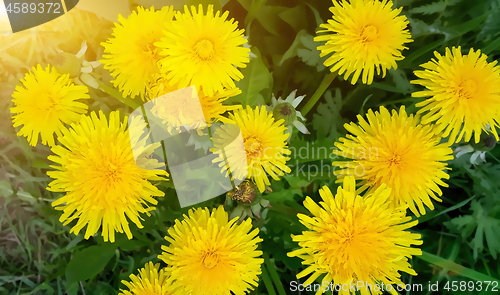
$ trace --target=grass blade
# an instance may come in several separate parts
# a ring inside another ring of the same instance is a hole
[[[286,293],[278,273],[277,272],[275,264],[271,261],[268,254],[266,253],[263,254],[264,258],[265,264],[275,285],[279,295],[286,295]]]
[[[458,264],[452,261],[433,254],[423,251],[421,256],[415,256],[421,259],[432,264],[440,267],[445,268],[455,273],[460,275],[471,279],[477,281],[498,281],[498,279],[492,277],[481,273],[471,269]]]
[[[270,295],[276,295],[272,282],[268,274],[265,266],[263,266],[262,269],[262,278],[265,286],[269,294]]]

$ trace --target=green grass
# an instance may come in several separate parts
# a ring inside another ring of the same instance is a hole
[[[421,89],[409,82],[415,78],[413,71],[433,57],[433,51],[444,53],[445,47],[461,45],[466,50],[472,47],[489,55],[488,61],[497,60],[500,55],[500,2],[496,0],[469,1],[465,0],[400,0],[394,2],[408,18],[414,40],[403,53],[406,58],[398,64],[398,69],[389,71],[386,78],[376,77],[372,85],[352,85],[341,77],[332,78],[319,57],[312,39],[319,24],[330,17],[331,1],[315,0],[265,1],[232,0],[220,2],[246,30],[256,58],[243,71],[245,78],[237,83],[243,94],[231,99],[231,103],[251,104],[270,103],[271,95],[286,97],[292,90],[298,89],[298,95],[307,94],[302,106],[311,135],[294,134],[289,145],[297,150],[307,144],[330,149],[338,138],[347,134],[342,124],[356,120],[356,115],[383,105],[392,109],[404,104],[410,113],[418,110],[409,93]],[[40,146],[30,147],[25,138],[17,137],[10,118],[11,95],[19,81],[17,75],[35,64],[7,63],[7,52],[0,51],[0,60],[6,60],[0,67],[0,128],[0,294],[117,294],[126,279],[149,261],[157,262],[168,228],[190,208],[180,208],[171,183],[160,183],[159,187],[166,193],[151,217],[145,218],[143,230],[132,227],[134,239],[129,241],[121,234],[113,244],[106,243],[97,235],[85,241],[82,234],[69,234],[71,225],[64,226],[59,222],[60,212],[51,207],[51,202],[62,195],[47,191],[50,148]],[[449,162],[451,179],[443,190],[442,203],[435,202],[436,209],[419,218],[419,224],[411,230],[421,234],[423,255],[413,258],[411,263],[418,276],[401,275],[405,284],[422,284],[422,292],[398,292],[404,294],[498,294],[491,290],[452,290],[453,283],[496,281],[500,279],[498,257],[500,250],[500,149],[498,145],[486,154],[487,164],[474,166],[469,163],[470,153]],[[301,259],[289,257],[285,254],[298,246],[290,237],[306,229],[298,222],[297,213],[308,213],[301,204],[307,195],[319,201],[318,189],[324,185],[336,189],[335,178],[330,176],[311,176],[307,171],[293,174],[272,182],[272,192],[268,196],[272,206],[253,224],[259,228],[264,261],[258,288],[250,294],[284,295],[292,293],[288,287],[302,268]],[[91,90],[90,109],[107,111],[119,109],[126,114],[141,101],[123,97],[111,86],[109,74],[100,67],[98,71],[106,92]],[[292,158],[289,163],[304,165],[329,165],[332,159],[328,156],[313,155],[307,159]],[[89,40],[90,61],[97,59],[101,52],[98,40]],[[78,51],[81,39],[76,42],[69,40],[59,47]],[[215,206],[224,203],[226,197],[222,196],[199,206]],[[439,283],[439,291],[432,292],[426,289],[430,284]],[[99,38],[106,39],[110,31],[103,31]],[[40,57],[43,64],[49,60],[49,55]],[[28,61],[20,57],[20,63]],[[148,4],[146,0],[137,3]]]

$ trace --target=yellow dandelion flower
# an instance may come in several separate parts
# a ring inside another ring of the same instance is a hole
[[[312,213],[312,217],[302,214],[298,214],[299,219],[310,231],[305,231],[300,235],[292,235],[292,239],[297,242],[301,248],[287,254],[291,257],[300,257],[307,268],[297,274],[297,279],[310,275],[304,283],[306,285],[313,283],[318,277],[322,276],[322,285],[326,286],[333,281],[333,286],[338,284],[344,289],[338,294],[356,294],[349,291],[345,286],[364,284],[373,286],[382,282],[386,285],[395,284],[402,284],[399,271],[417,275],[408,261],[414,255],[421,255],[421,249],[414,248],[410,245],[421,245],[420,235],[405,230],[417,224],[417,220],[410,223],[411,217],[406,217],[404,208],[393,208],[389,201],[390,190],[384,186],[379,187],[372,195],[362,197],[357,194],[355,181],[353,177],[345,177],[343,187],[338,188],[334,197],[329,188],[325,186],[319,191],[323,201],[317,204],[308,196],[304,202],[304,206]],[[359,289],[363,295],[383,293],[375,289],[369,292],[366,287]],[[320,288],[315,294],[324,294],[324,288]]]
[[[338,149],[333,153],[344,158],[352,159],[352,161],[334,161],[333,165],[341,167],[340,171],[336,171],[339,181],[347,175],[354,175],[357,180],[361,180],[359,191],[368,190],[369,194],[385,184],[391,189],[390,199],[398,206],[406,204],[415,215],[425,214],[424,204],[433,211],[434,207],[430,197],[435,200],[440,201],[439,196],[443,195],[438,185],[448,187],[441,179],[449,179],[449,175],[444,171],[448,170],[446,161],[453,158],[451,149],[445,144],[440,144],[440,138],[434,134],[432,125],[418,125],[418,118],[407,114],[403,105],[398,112],[393,109],[392,116],[386,108],[380,106],[380,111],[373,112],[370,108],[367,114],[367,122],[363,117],[358,115],[358,124],[352,123],[343,125],[351,134],[334,144]],[[414,205],[418,205],[419,211]]]
[[[169,277],[165,269],[160,269],[160,263],[153,265],[153,262],[148,262],[145,267],[139,270],[139,275],[137,276],[133,274],[130,277],[131,282],[123,280],[122,283],[130,290],[121,290],[121,293],[118,295],[170,295],[174,293],[167,291],[171,284]]]
[[[147,180],[164,180],[160,175],[167,175],[166,170],[158,170],[162,165],[155,160],[147,158],[156,146],[146,146],[143,140],[139,140],[138,131],[126,129],[127,117],[121,122],[118,112],[112,112],[108,119],[101,111],[99,117],[93,112],[89,117],[85,117],[77,124],[73,124],[71,131],[65,131],[63,136],[59,138],[61,144],[52,148],[54,155],[48,159],[58,164],[51,167],[57,170],[46,173],[54,179],[49,185],[47,189],[55,192],[66,192],[64,196],[52,203],[55,208],[63,211],[60,221],[65,225],[76,219],[77,223],[72,228],[70,232],[77,234],[87,225],[85,236],[86,240],[98,231],[102,223],[102,235],[105,241],[115,242],[115,231],[126,234],[130,240],[132,237],[127,218],[142,229],[140,213],[148,214],[155,207],[149,207],[148,203],[156,205],[157,201],[152,197],[165,195]],[[135,162],[133,151],[143,151],[142,156],[136,160],[141,162],[141,168]],[[137,117],[131,121],[131,126],[140,126],[136,121]]]
[[[486,55],[481,54],[480,50],[475,51],[471,48],[468,54],[462,55],[460,47],[446,48],[445,57],[435,52],[436,59],[421,65],[425,70],[413,72],[420,79],[412,81],[413,84],[420,84],[428,89],[413,93],[412,97],[430,97],[415,106],[421,107],[417,114],[427,112],[422,118],[422,123],[426,124],[435,121],[437,133],[444,130],[443,137],[449,136],[449,143],[459,142],[463,138],[469,143],[473,133],[476,144],[480,141],[480,135],[483,130],[487,133],[491,131],[498,142],[499,138],[496,128],[500,126],[500,119],[497,115],[500,109],[500,68],[495,61],[488,63]]]
[[[204,94],[211,96],[216,92],[222,92],[224,88],[235,88],[234,80],[239,80],[244,77],[237,67],[244,68],[249,61],[249,55],[250,49],[240,46],[247,42],[243,35],[244,29],[238,29],[238,23],[233,20],[227,20],[229,12],[227,11],[222,14],[218,11],[214,14],[213,5],[208,6],[207,14],[203,14],[203,8],[200,3],[198,10],[193,6],[189,12],[188,5],[184,7],[185,12],[176,14],[176,19],[165,32],[165,37],[155,45],[162,48],[161,55],[165,56],[160,62],[162,72],[167,73],[167,77],[171,85],[177,84],[181,88],[191,85],[203,87]]]
[[[113,37],[101,44],[104,48],[103,60],[99,60],[115,79],[113,83],[125,96],[129,95],[133,97],[140,95],[143,100],[146,89],[146,84],[151,81],[151,76],[155,74],[159,73],[158,62],[161,58],[159,54],[159,49],[153,44],[161,39],[163,32],[173,19],[174,11],[172,7],[165,6],[160,11],[155,11],[153,7],[148,10],[138,5],[137,12],[133,11],[131,15],[126,19],[119,15],[119,23],[116,23],[113,32]]]
[[[283,124],[283,119],[276,121],[273,117],[271,112],[267,112],[265,106],[252,109],[248,105],[246,109],[239,109],[230,114],[228,121],[240,128],[231,128],[231,125],[223,125],[214,131],[214,146],[224,148],[215,152],[219,155],[213,162],[218,162],[223,172],[230,168],[233,178],[238,179],[244,179],[247,174],[256,184],[260,192],[264,191],[266,185],[270,185],[266,172],[275,180],[279,180],[279,177],[291,171],[290,167],[286,166],[286,161],[290,159],[284,155],[291,155],[286,142],[288,135],[286,128]],[[227,140],[233,140],[237,136],[231,133],[240,131],[244,146],[232,145],[228,144]]]
[[[43,145],[55,146],[54,135],[61,136],[63,131],[66,130],[65,124],[69,124],[79,120],[81,115],[87,112],[87,105],[77,100],[82,99],[89,99],[87,87],[74,84],[67,74],[62,76],[56,71],[54,67],[48,66],[44,69],[39,65],[31,71],[29,71],[21,81],[23,85],[17,86],[15,91],[12,96],[14,105],[10,110],[13,115],[13,127],[23,126],[16,135],[27,137],[31,146],[36,146],[40,135]]]
[[[167,246],[162,246],[163,253],[158,257],[168,265],[167,270],[170,274],[173,281],[171,290],[176,294],[219,295],[233,294],[242,295],[258,286],[258,276],[261,272],[262,252],[257,250],[257,244],[263,240],[258,237],[259,229],[252,229],[251,219],[247,219],[240,224],[236,224],[238,217],[228,221],[228,213],[221,206],[211,212],[207,209],[191,209],[182,222],[175,220],[175,225],[168,230],[169,236],[164,238],[171,244]]]
[[[338,71],[339,75],[344,73],[346,81],[352,73],[351,83],[355,84],[361,75],[363,84],[371,84],[376,70],[378,76],[382,69],[382,76],[385,77],[386,70],[397,67],[396,61],[404,59],[400,51],[408,48],[403,45],[413,41],[407,28],[408,21],[404,15],[399,15],[402,8],[392,10],[393,1],[384,0],[380,1],[376,0],[345,0],[339,1],[333,0],[333,5],[330,9],[333,15],[327,24],[319,25],[326,30],[317,31],[320,33],[331,32],[331,34],[314,37],[314,41],[327,41],[325,45],[317,46],[323,56],[333,53],[324,63],[327,67],[332,65],[331,72]]]
[[[237,88],[229,89],[225,89],[221,92],[216,92],[211,96],[205,95],[200,87],[191,86],[187,88],[180,89],[177,85],[169,85],[168,80],[163,74],[155,77],[155,82],[148,84],[147,100],[151,100],[155,98],[153,108],[151,109],[153,114],[163,120],[169,129],[177,129],[182,126],[186,125],[192,128],[203,127],[210,123],[218,121],[227,110],[235,109],[235,107],[223,105],[223,102],[230,97],[240,94],[242,92]],[[166,98],[158,98],[162,96]]]

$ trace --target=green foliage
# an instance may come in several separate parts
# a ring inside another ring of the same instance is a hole
[[[495,260],[497,257],[497,253],[500,252],[500,241],[498,238],[500,235],[500,220],[490,216],[491,212],[486,211],[480,201],[474,200],[471,205],[471,210],[474,212],[470,215],[464,215],[454,218],[447,224],[449,228],[457,232],[461,232],[463,238],[470,237],[475,230],[475,235],[471,242],[471,246],[474,252],[474,258],[477,259],[478,253],[484,251],[484,246],[483,242],[486,237],[489,251]],[[498,213],[498,209],[492,214]]]
[[[319,72],[325,69],[325,67],[323,64],[328,57],[320,57],[320,52],[317,48],[318,44],[314,40],[314,36],[311,35],[301,36],[300,40],[302,44],[305,48],[304,49],[300,48],[297,49],[297,55],[301,58],[303,62],[310,66],[315,66],[318,72]]]
[[[239,95],[229,99],[227,103],[239,103],[243,105],[248,105],[252,107],[259,105],[265,104],[270,101],[269,93],[264,90],[269,90],[272,85],[273,77],[264,63],[257,48],[251,48],[256,57],[251,59],[250,63],[243,69],[241,71],[245,78],[235,83],[238,88],[243,92]]]
[[[420,13],[425,15],[430,14],[439,13],[443,13],[446,9],[455,4],[456,4],[462,0],[450,0],[446,1],[444,0],[440,0],[442,1],[434,2],[429,4],[425,4],[411,9],[411,10],[408,11],[413,14],[418,14]]]
[[[464,53],[471,48],[480,49],[489,56],[489,61],[497,60],[500,53],[500,0],[417,0],[392,1],[409,20],[413,41],[403,53],[406,58],[398,63],[398,69],[388,71],[386,78],[376,76],[372,85],[352,85],[341,77],[335,79],[306,117],[306,125],[312,134],[293,133],[289,146],[294,151],[288,163],[293,172],[270,184],[272,191],[261,196],[273,206],[261,211],[261,218],[253,218],[254,226],[260,228],[261,246],[265,259],[258,288],[252,294],[289,294],[289,284],[304,267],[299,258],[288,257],[286,253],[298,247],[291,237],[307,229],[297,219],[297,213],[309,214],[302,204],[307,195],[319,202],[318,189],[326,184],[334,192],[337,185],[332,170],[316,175],[312,167],[332,167],[331,149],[338,138],[347,134],[343,124],[357,121],[356,115],[364,115],[368,109],[378,109],[382,104],[391,110],[405,105],[408,112],[415,112],[418,99],[411,98],[410,93],[422,89],[409,82],[416,78],[413,71],[434,57],[434,51],[443,54],[445,47],[462,46]],[[59,220],[61,213],[50,206],[61,195],[44,190],[50,180],[45,174],[51,163],[45,159],[52,152],[46,147],[31,148],[24,139],[16,136],[9,114],[10,98],[18,79],[14,74],[6,75],[0,62],[0,106],[4,112],[0,118],[0,193],[0,294],[115,294],[124,287],[121,281],[126,280],[148,261],[157,262],[168,228],[190,208],[180,208],[170,181],[156,184],[165,194],[150,217],[145,217],[142,230],[132,225],[133,240],[120,233],[115,244],[104,243],[98,234],[85,241],[83,232],[77,235],[68,233],[71,225],[63,226]],[[447,281],[498,280],[500,268],[497,258],[500,251],[500,149],[498,145],[486,154],[487,163],[470,164],[470,153],[450,161],[448,188],[443,188],[442,202],[434,202],[436,209],[418,218],[419,224],[412,230],[422,235],[424,255],[410,261],[418,276],[402,275],[402,282],[427,285],[429,281],[441,283],[439,294],[479,294],[475,292],[449,292],[441,288]],[[330,18],[331,1],[313,0],[261,0],[193,1],[188,4],[212,3],[230,12],[230,18],[235,18],[248,37],[254,57],[243,71],[244,79],[235,83],[243,92],[238,96],[228,99],[226,103],[256,106],[270,103],[272,93],[277,97],[285,95],[296,89],[298,95],[307,95],[297,110],[302,108],[313,95],[329,71],[323,64],[328,57],[320,57],[314,37],[320,24]],[[99,90],[92,90],[90,109],[131,111],[122,102]],[[211,207],[225,203],[225,196],[197,205]],[[111,78],[104,70],[101,74],[103,83],[109,85]],[[301,151],[310,151],[314,148],[317,152],[302,158]],[[195,175],[198,180],[207,181],[206,175]],[[94,45],[95,58],[102,52]],[[140,0],[137,4],[147,6],[147,0]],[[180,1],[175,1],[176,8],[182,7]],[[452,145],[453,149],[466,143]],[[432,294],[426,289],[422,294]],[[2,52],[0,58],[8,58]]]
[[[107,244],[91,246],[80,251],[75,251],[73,257],[66,267],[66,283],[68,287],[80,281],[84,281],[92,278],[104,270],[105,266],[114,255],[119,243],[105,243]]]
[[[334,97],[331,91],[326,92],[324,98],[326,103],[320,103],[318,107],[317,113],[313,115],[313,119],[312,122],[314,130],[316,130],[318,138],[328,138],[334,141],[338,139],[343,131],[343,123],[347,123],[345,119],[343,119],[341,115],[342,103],[342,97],[340,89],[336,88]]]

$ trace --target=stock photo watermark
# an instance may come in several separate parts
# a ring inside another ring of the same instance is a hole
[[[154,155],[160,163],[166,163],[161,169],[168,169],[181,207],[187,207],[216,197],[235,189],[242,182],[250,177],[260,177],[266,173],[265,169],[254,169],[250,166],[262,159],[286,163],[285,176],[296,176],[310,181],[318,177],[327,178],[344,174],[362,177],[366,172],[365,167],[358,161],[342,161],[342,159],[378,159],[378,149],[374,147],[370,148],[344,149],[341,153],[334,147],[316,146],[314,142],[307,142],[301,147],[290,146],[285,148],[267,147],[261,149],[261,142],[245,140],[238,126],[229,122],[219,123],[206,123],[196,87],[190,86],[158,97],[144,104],[133,112],[129,119],[130,130],[147,130],[148,136],[142,140],[143,145],[136,145],[142,141],[134,137],[134,132],[130,133],[134,156],[137,164],[141,167],[145,161],[140,159],[146,145],[161,147]],[[173,111],[168,107],[178,100],[183,100],[189,108]],[[333,165],[333,161],[340,161],[342,165]],[[248,173],[252,168],[252,175]]]
[[[395,292],[413,292],[411,293],[429,291],[435,292],[447,290],[455,292],[459,291],[463,292],[468,291],[474,291],[479,292],[483,291],[488,292],[499,292],[499,281],[447,281],[446,283],[434,282],[429,281],[427,284],[418,283],[410,284],[401,283],[397,284],[385,284],[382,282],[374,283],[370,283],[362,281],[352,281],[348,283],[340,284],[335,284],[332,282],[315,283],[306,285],[297,281],[291,281],[289,284],[289,291],[299,294],[308,291],[315,292],[319,291],[326,292],[330,291],[343,292]]]
[[[7,20],[11,27],[2,27],[2,31],[6,31],[15,33],[29,29],[43,24],[63,15],[71,10],[78,4],[79,0],[0,0],[0,22]]]

